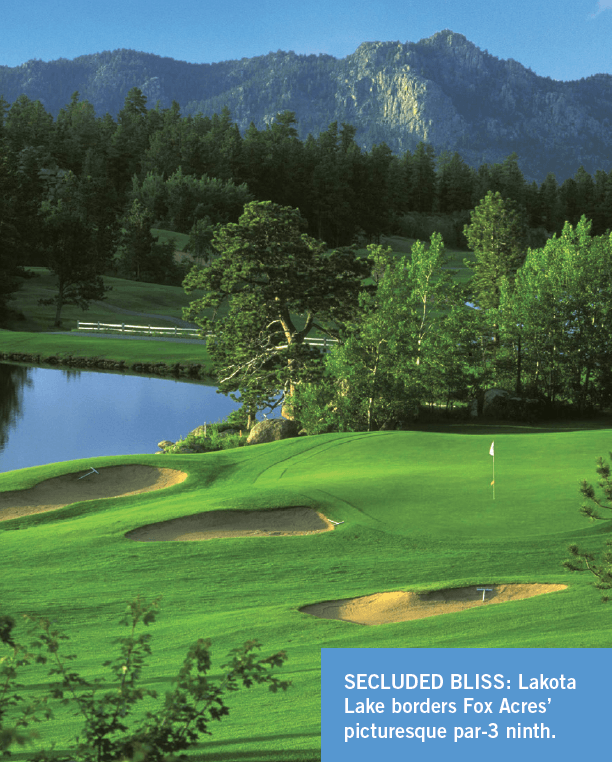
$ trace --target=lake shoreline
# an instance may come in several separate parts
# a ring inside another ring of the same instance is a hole
[[[0,331],[0,361],[25,363],[47,367],[58,367],[106,370],[117,372],[130,372],[148,375],[208,381],[214,382],[213,368],[204,344],[176,343],[172,340],[135,337],[125,337],[109,339],[103,335],[93,337],[58,333],[42,334],[23,332]]]
[[[123,371],[130,371],[147,375],[152,375],[195,378],[202,380],[214,380],[202,364],[182,363],[169,364],[164,362],[139,362],[129,363],[123,360],[118,360],[96,357],[83,357],[31,354],[12,352],[1,352],[0,361],[25,363],[45,367],[61,367]]]

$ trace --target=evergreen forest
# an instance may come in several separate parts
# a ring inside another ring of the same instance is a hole
[[[252,125],[242,133],[227,108],[212,116],[182,115],[180,104],[151,108],[139,88],[132,88],[116,118],[97,116],[92,105],[76,93],[55,118],[40,103],[22,95],[11,103],[0,99],[0,322],[18,330],[18,291],[35,267],[47,267],[57,278],[57,292],[50,299],[59,326],[63,304],[87,305],[106,296],[105,275],[154,283],[218,289],[208,306],[227,304],[216,329],[245,333],[231,308],[242,300],[242,317],[259,313],[255,295],[245,311],[247,278],[241,273],[224,293],[201,273],[241,251],[255,227],[273,236],[278,219],[311,242],[306,248],[329,265],[328,280],[358,279],[363,288],[328,291],[342,301],[342,310],[313,303],[313,289],[298,296],[295,282],[310,277],[308,268],[287,281],[295,291],[285,306],[298,319],[281,322],[286,357],[275,351],[253,376],[256,341],[241,359],[227,353],[217,358],[217,375],[232,367],[227,392],[240,395],[251,412],[269,403],[271,391],[281,387],[312,432],[392,427],[415,417],[423,406],[449,411],[495,384],[510,389],[521,401],[503,413],[520,417],[558,413],[564,406],[582,413],[608,406],[612,395],[609,379],[612,326],[612,172],[588,173],[582,168],[560,184],[551,173],[541,184],[526,181],[514,153],[500,163],[469,167],[457,153],[440,153],[424,143],[398,156],[384,142],[364,151],[355,140],[355,125],[334,123],[315,137],[299,138],[295,114],[285,110],[264,130]],[[150,230],[159,228],[190,237],[186,250],[196,269],[176,261],[173,241],[156,238]],[[336,338],[338,347],[324,357],[305,348],[308,333]],[[382,245],[391,235],[415,242],[403,255]],[[215,325],[194,307],[188,316],[214,333]],[[257,260],[268,284],[274,280],[274,269]],[[317,271],[317,284],[325,281],[323,264]]]

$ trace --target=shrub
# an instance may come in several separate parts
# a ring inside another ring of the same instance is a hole
[[[0,755],[9,756],[9,746],[27,743],[39,735],[27,729],[34,722],[53,719],[53,703],[67,705],[81,718],[82,726],[65,760],[80,762],[113,762],[121,760],[156,762],[168,761],[195,744],[202,735],[210,735],[209,724],[214,720],[221,720],[229,714],[225,694],[256,684],[267,684],[271,691],[286,690],[291,683],[278,679],[274,670],[287,660],[284,650],[264,658],[257,655],[260,645],[257,641],[249,641],[231,652],[218,678],[207,677],[211,668],[210,641],[201,637],[188,650],[173,687],[156,706],[135,716],[135,710],[144,699],[158,699],[157,691],[140,687],[140,679],[147,658],[151,653],[150,634],[140,630],[155,621],[159,600],[148,603],[137,596],[128,606],[120,623],[129,628],[129,634],[117,640],[119,650],[118,657],[103,662],[110,672],[111,690],[101,690],[110,678],[88,681],[72,668],[73,655],[64,655],[61,645],[68,638],[46,618],[26,617],[36,638],[27,649],[13,638],[15,620],[8,616],[0,616],[0,643],[8,653],[0,655]],[[45,664],[53,680],[44,695],[27,703],[18,692],[17,676],[20,671]],[[42,759],[47,755],[43,752],[36,756]]]
[[[568,547],[571,558],[562,564],[570,571],[589,571],[595,578],[594,586],[598,589],[605,591],[612,590],[612,540],[607,540],[605,549],[598,556],[592,552],[573,544]],[[610,517],[600,513],[599,509],[612,511],[612,482],[610,465],[600,456],[596,462],[596,472],[601,479],[597,482],[598,493],[593,485],[584,480],[580,484],[580,492],[585,500],[580,509],[581,514],[593,521],[609,521]],[[606,602],[610,600],[610,595],[603,594],[602,601]]]

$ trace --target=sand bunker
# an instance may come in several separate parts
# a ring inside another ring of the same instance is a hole
[[[508,584],[484,585],[466,587],[423,593],[405,592],[401,591],[375,594],[358,598],[329,601],[302,607],[300,611],[322,618],[342,620],[365,625],[375,625],[413,620],[516,600],[554,592],[565,589],[567,585],[557,584]],[[483,596],[482,587],[487,588],[484,603]]]
[[[56,510],[76,502],[137,494],[166,488],[183,481],[187,478],[187,474],[178,470],[166,468],[158,468],[142,465],[128,465],[99,468],[97,473],[91,473],[86,477],[90,469],[53,478],[42,482],[29,489],[0,493],[0,521]]]
[[[142,527],[126,533],[127,538],[138,541],[195,541],[222,538],[304,535],[331,531],[335,527],[326,517],[310,508],[302,506],[286,508],[264,511],[213,511],[153,524]]]

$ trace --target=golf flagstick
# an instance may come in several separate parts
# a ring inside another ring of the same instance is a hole
[[[495,468],[494,470],[495,459],[494,446],[494,442],[492,442],[489,453],[493,458],[493,469],[492,480],[491,485],[493,489],[493,500],[495,500]]]

